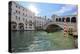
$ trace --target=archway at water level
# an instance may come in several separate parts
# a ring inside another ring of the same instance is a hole
[[[24,30],[24,24],[22,23],[20,23],[18,24],[19,30]]]
[[[17,24],[16,22],[12,21],[11,24],[11,30],[16,30]]]

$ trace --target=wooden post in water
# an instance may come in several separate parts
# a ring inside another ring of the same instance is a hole
[[[64,41],[63,45],[64,43],[64,48],[66,48],[66,45],[67,33],[68,30],[67,29],[66,17],[64,19]]]
[[[67,37],[67,28],[66,17],[64,19],[64,37]]]

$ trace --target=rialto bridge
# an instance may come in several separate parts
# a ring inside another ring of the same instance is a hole
[[[53,21],[50,22],[45,24],[43,27],[44,31],[45,30],[49,29],[47,28],[51,29],[55,29],[55,25],[57,27],[63,28],[61,29],[64,29],[64,18],[66,20],[67,30],[73,29],[71,30],[76,31],[77,31],[77,16],[75,15],[73,16],[60,17],[59,16],[54,18]]]

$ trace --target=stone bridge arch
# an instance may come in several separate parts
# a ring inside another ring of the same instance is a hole
[[[46,24],[45,24],[43,28],[45,30],[49,27],[47,26],[52,26],[50,25],[54,26],[59,27],[63,29],[64,28],[64,24],[63,23],[59,24],[61,23],[51,22]]]
[[[54,32],[62,30],[63,29],[59,26],[55,24],[51,24],[47,26],[46,31],[49,32]]]

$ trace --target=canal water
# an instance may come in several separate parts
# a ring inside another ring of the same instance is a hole
[[[54,32],[50,33],[48,33],[44,31],[12,31],[11,34],[11,42],[12,50],[11,48],[12,52],[28,52],[41,51],[55,50],[60,50],[69,49],[73,49],[74,47],[74,41],[73,37],[67,34],[65,38],[63,35],[63,31]]]

